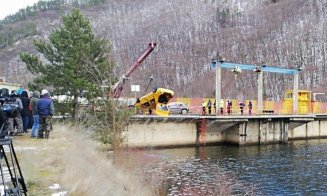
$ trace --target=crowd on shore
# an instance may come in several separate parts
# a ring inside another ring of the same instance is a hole
[[[30,134],[31,138],[38,138],[40,139],[45,138],[49,138],[49,135],[52,128],[52,117],[55,111],[54,105],[49,93],[45,88],[41,92],[37,91],[30,91],[26,90],[21,87],[17,90],[13,90],[10,94],[2,89],[1,94],[0,104],[1,102],[0,119],[1,133],[6,135],[17,136],[21,135],[25,133],[29,133],[28,129],[31,129]]]

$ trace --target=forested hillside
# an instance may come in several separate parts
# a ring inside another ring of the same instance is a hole
[[[156,49],[133,75],[130,82],[126,84],[125,95],[133,95],[130,91],[130,84],[140,84],[142,94],[152,74],[155,82],[159,86],[174,90],[178,97],[186,96],[193,97],[214,96],[215,72],[209,68],[212,57],[217,53],[228,61],[239,63],[275,66],[290,68],[300,66],[304,68],[300,75],[300,88],[327,93],[326,86],[327,16],[327,0],[155,0],[140,0],[136,1],[126,0],[104,0],[94,3],[90,0],[70,1],[60,0],[60,4],[53,4],[55,8],[39,10],[21,19],[4,22],[0,22],[0,76],[5,76],[7,81],[26,84],[33,76],[27,73],[23,63],[19,59],[19,53],[25,51],[33,51],[32,39],[46,39],[51,29],[59,25],[61,15],[70,11],[73,6],[80,7],[83,13],[91,20],[97,36],[107,38],[112,44],[113,56],[117,64],[117,72],[118,76],[122,75],[143,51],[150,41],[156,41],[158,45]],[[243,72],[235,78],[230,70],[223,70],[223,98],[256,99],[256,76],[254,72]],[[293,77],[279,74],[265,73],[264,86],[266,99],[280,99],[285,89],[291,89],[293,85]],[[9,42],[5,37],[11,34],[17,35]]]

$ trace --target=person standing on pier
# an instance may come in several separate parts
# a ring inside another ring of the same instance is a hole
[[[239,105],[240,106],[240,110],[242,116],[243,115],[244,105],[245,107],[244,101],[241,101]]]
[[[202,108],[202,115],[206,115],[206,102],[203,100],[202,104],[201,102]]]
[[[252,113],[252,102],[250,100],[248,104],[249,110],[249,115],[253,114]]]
[[[231,112],[231,102],[229,99],[227,102],[227,112],[229,116]]]
[[[215,115],[217,113],[216,110],[217,109],[216,106],[216,100],[214,100],[214,105],[213,103]]]
[[[212,105],[210,98],[207,104],[208,108],[208,112],[210,116],[211,113],[211,109]]]
[[[224,105],[224,100],[222,99],[220,99],[219,108],[220,106],[220,114],[223,115]]]

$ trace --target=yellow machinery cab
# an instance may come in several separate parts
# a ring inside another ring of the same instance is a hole
[[[298,114],[307,114],[310,112],[311,96],[311,91],[303,90],[298,90]],[[293,94],[294,94],[293,90],[287,90],[285,93],[284,97],[283,108],[283,114],[292,114],[293,110]]]
[[[167,116],[169,115],[169,111],[167,106],[166,105],[171,98],[173,97],[174,93],[174,92],[168,89],[160,88],[156,88],[151,92],[143,96],[136,101],[135,106],[136,108],[142,110],[144,114],[146,110],[155,110],[155,113],[158,115],[163,116]]]

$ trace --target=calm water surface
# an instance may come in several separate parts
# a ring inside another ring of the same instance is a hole
[[[215,146],[196,148],[181,148],[141,151],[130,153],[138,158],[140,164],[145,168],[144,173],[165,187],[165,191],[169,195],[216,195],[222,192],[228,192],[233,195],[244,195],[245,193],[252,192],[256,195],[327,195],[327,139],[319,140],[297,141],[286,144],[280,144],[264,146],[248,146],[244,147],[228,146]],[[217,187],[223,187],[221,191]]]

